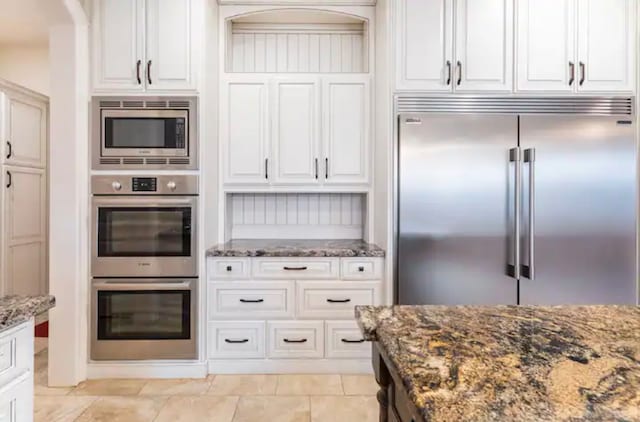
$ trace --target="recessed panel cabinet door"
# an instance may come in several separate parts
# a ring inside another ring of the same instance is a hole
[[[450,91],[452,87],[451,73],[453,64],[453,0],[395,0],[396,26],[396,89],[404,90]]]
[[[93,36],[94,88],[98,90],[113,90],[140,91],[144,89],[144,47],[143,43],[144,35],[144,0],[95,0],[93,16]]]
[[[7,294],[42,294],[46,292],[46,226],[45,209],[46,193],[45,170],[5,166],[5,171],[3,176],[5,237],[4,241],[5,251],[5,265],[4,274],[6,278]]]
[[[195,49],[191,49],[191,22],[192,4],[191,0],[146,0],[147,25],[146,38],[146,57],[145,70],[147,90],[182,89],[192,89],[194,84],[192,70],[194,66],[192,56]]]
[[[487,91],[512,91],[513,57],[513,0],[458,0],[456,10],[456,68],[455,91],[474,91],[478,90]]]
[[[325,78],[323,82],[323,122],[324,168],[321,173],[325,184],[361,183],[367,183],[369,158],[368,149],[370,133],[370,94],[369,75],[349,77],[345,76]]]
[[[13,165],[42,168],[46,166],[47,114],[47,103],[37,101],[31,98],[15,93],[7,93],[5,97],[3,120],[6,124],[4,138],[5,142],[4,149],[4,162]]]
[[[272,130],[274,165],[274,182],[282,184],[318,184],[320,167],[318,154],[319,142],[319,106],[320,94],[318,78],[302,77],[278,79],[273,81],[273,103]]]
[[[636,9],[634,0],[581,0],[578,4],[578,90],[586,92],[617,91],[626,91],[630,92],[634,89],[636,49],[635,36]]]
[[[518,54],[516,66],[517,78],[517,90],[522,91],[565,91],[570,92],[575,89],[577,70],[578,65],[575,61],[575,16],[576,4],[575,0],[517,0],[517,48]]]
[[[234,81],[223,84],[220,112],[221,124],[221,137],[223,144],[223,158],[225,177],[225,183],[235,183],[262,184],[268,183],[270,176],[268,158],[268,82],[264,79],[247,77],[240,80],[236,77]]]

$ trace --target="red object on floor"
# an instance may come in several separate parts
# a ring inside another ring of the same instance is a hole
[[[35,337],[44,337],[48,338],[48,334],[49,328],[48,321],[46,321],[42,323],[35,326]]]

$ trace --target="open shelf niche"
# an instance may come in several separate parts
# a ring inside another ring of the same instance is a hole
[[[338,12],[312,9],[277,9],[247,14],[226,20],[227,41],[226,46],[226,72],[233,73],[368,73],[369,22],[365,19]]]

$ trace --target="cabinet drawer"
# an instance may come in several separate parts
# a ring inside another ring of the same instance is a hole
[[[231,358],[235,359],[250,358],[263,358],[265,354],[265,323],[261,322],[210,322],[208,326],[209,336],[209,347],[208,354],[209,358]]]
[[[341,278],[347,280],[378,280],[382,278],[383,266],[383,258],[341,258]]]
[[[364,340],[362,334],[355,321],[326,321],[326,332],[325,339],[326,343],[325,354],[327,358],[371,358],[371,343]]]
[[[22,373],[19,377],[14,379],[6,385],[0,388],[0,422],[24,422],[33,420],[33,374],[30,370]]]
[[[318,358],[323,357],[324,349],[324,342],[323,321],[284,321],[280,322],[268,322],[269,340],[269,357],[274,358]]]
[[[259,258],[254,260],[252,268],[254,278],[279,279],[294,279],[298,280],[311,279],[337,279],[339,275],[339,258]]]
[[[251,262],[249,258],[207,258],[207,276],[209,280],[224,279],[244,279],[249,278]]]
[[[374,305],[379,303],[380,282],[332,282],[328,281],[320,282],[299,282],[297,296],[298,316],[302,318],[325,319],[354,319],[354,306],[359,305]]]
[[[8,330],[0,336],[0,385],[5,384],[20,374],[26,371],[32,371],[33,367],[33,320]]]
[[[294,313],[294,281],[267,282],[235,282],[209,283],[209,306],[211,319],[221,318],[240,319],[282,318],[293,317]]]

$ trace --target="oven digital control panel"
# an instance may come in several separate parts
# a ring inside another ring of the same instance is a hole
[[[132,192],[157,192],[157,178],[153,177],[133,177],[132,180]]]

